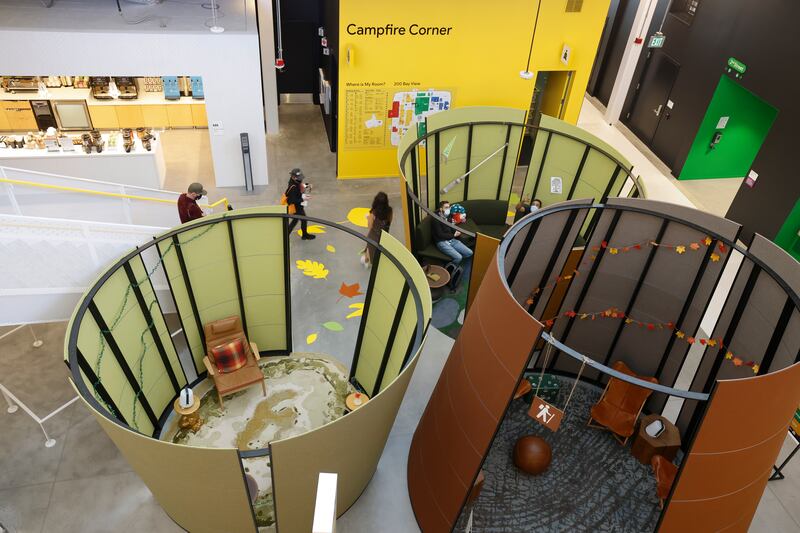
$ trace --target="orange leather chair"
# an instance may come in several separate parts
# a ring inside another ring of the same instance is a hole
[[[587,426],[610,430],[617,441],[624,446],[633,434],[639,414],[652,391],[612,377],[609,381],[599,401],[591,409]],[[654,383],[659,383],[654,377],[637,376],[623,361],[616,361],[611,367],[621,373]]]
[[[651,464],[657,484],[657,495],[659,499],[659,508],[663,509],[664,502],[669,495],[670,490],[676,476],[678,470],[677,466],[663,456],[656,454],[651,459]]]
[[[239,316],[231,316],[205,325],[204,330],[206,342],[206,355],[203,361],[209,375],[213,379],[218,395],[220,406],[224,407],[223,396],[260,383],[265,397],[266,389],[263,375],[258,365],[260,357],[258,349],[255,343],[247,341]],[[244,346],[248,349],[246,365],[237,370],[227,373],[219,373],[213,361],[212,349],[232,341],[238,338],[244,339]]]

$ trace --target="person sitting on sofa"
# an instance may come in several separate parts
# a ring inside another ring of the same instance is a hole
[[[464,244],[457,237],[461,236],[461,232],[457,231],[434,218],[431,228],[433,241],[438,250],[452,259],[452,262],[457,265],[464,259],[470,259],[474,252]],[[437,213],[442,219],[450,220],[450,203],[446,201],[441,201],[438,207]]]

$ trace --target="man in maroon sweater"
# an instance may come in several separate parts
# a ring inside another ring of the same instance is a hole
[[[202,217],[203,213],[196,201],[203,197],[207,192],[200,183],[192,183],[188,188],[187,192],[180,195],[177,202],[178,212],[182,224]]]

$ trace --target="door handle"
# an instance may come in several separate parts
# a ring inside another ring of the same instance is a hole
[[[660,116],[661,111],[663,106],[663,104],[660,104],[657,109],[654,110],[654,112],[656,116]]]

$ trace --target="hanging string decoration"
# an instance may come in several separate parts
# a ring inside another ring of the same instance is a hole
[[[532,306],[540,293],[578,276],[581,268],[595,261],[599,252],[605,249],[611,256],[655,248],[661,248],[674,251],[678,255],[701,251],[705,253],[714,241],[709,235],[699,241],[677,244],[671,244],[647,240],[624,245],[613,245],[604,240],[597,246],[591,247],[589,256],[584,258],[580,265],[569,274],[556,276],[552,281],[531,291],[525,301],[526,305]],[[611,319],[624,320],[625,325],[643,328],[649,331],[666,330],[674,331],[676,338],[690,345],[698,343],[704,346],[717,347],[722,351],[726,348],[722,338],[702,337],[692,336],[677,328],[674,322],[657,322],[641,321],[626,314],[617,308],[612,307],[600,311],[582,312],[575,310],[566,311],[558,315],[542,320],[546,327],[552,328],[557,318],[576,318],[580,320]],[[727,349],[724,358],[737,367],[748,367],[757,375],[761,366],[755,361],[737,356]],[[729,252],[730,247],[719,241],[708,256],[708,261],[718,263],[723,255]]]
[[[124,315],[131,295],[134,289],[149,281],[158,268],[163,262],[165,257],[174,250],[175,242],[171,241],[151,269],[145,271],[145,275],[141,280],[128,284],[119,307],[107,329],[99,329],[99,337],[100,349],[94,367],[94,372],[97,379],[92,383],[94,396],[109,412],[121,415],[103,400],[99,393],[99,388],[101,384],[100,371],[107,346],[105,335],[111,334],[121,321]],[[144,371],[143,367],[144,357],[149,347],[145,339],[147,333],[155,325],[150,312],[151,319],[142,331],[140,335],[141,350],[137,359],[138,383],[139,387],[132,400],[133,426],[138,430],[138,408],[139,399],[144,389]],[[183,242],[176,244],[182,248],[208,233],[217,224],[210,224],[197,234]],[[154,291],[152,299],[147,305],[149,312],[158,303]]]

